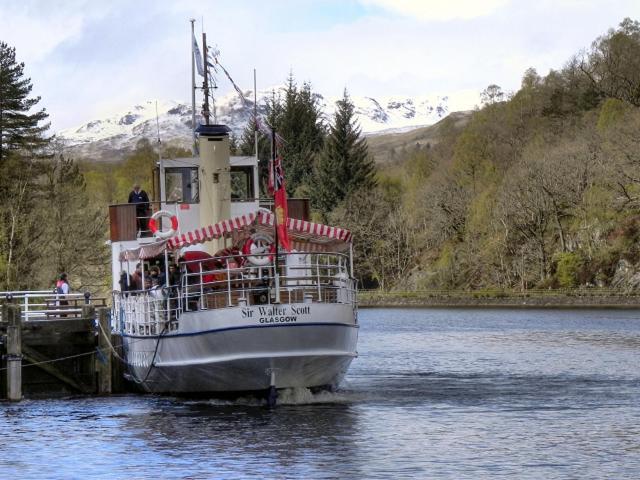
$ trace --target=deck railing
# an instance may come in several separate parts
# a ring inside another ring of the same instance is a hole
[[[158,286],[149,290],[126,292],[114,292],[113,309],[114,328],[125,333],[140,335],[155,335],[176,330],[182,312],[190,312],[244,306],[298,303],[327,303],[356,305],[356,282],[349,274],[349,263],[346,254],[298,252],[291,254],[280,254],[279,259],[278,277],[274,276],[275,268],[273,263],[262,266],[251,265],[244,255],[225,257],[216,257],[216,261],[223,263],[226,267],[212,268],[212,259],[190,261],[181,263],[181,278],[179,286],[164,287]]]

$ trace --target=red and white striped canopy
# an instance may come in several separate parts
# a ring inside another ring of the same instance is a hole
[[[236,240],[247,236],[251,228],[255,228],[259,232],[273,235],[274,214],[265,210],[260,211],[222,221],[215,224],[193,230],[170,238],[167,242],[168,249],[176,249],[224,237]],[[291,218],[287,218],[287,228],[293,248],[299,251],[343,251],[348,249],[352,239],[352,235],[350,231],[342,228],[329,226]]]

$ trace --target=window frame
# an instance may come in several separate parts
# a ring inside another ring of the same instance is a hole
[[[165,196],[167,199],[167,203],[190,204],[199,204],[199,194],[200,192],[198,167],[192,166],[188,166],[186,167],[166,167],[164,170],[164,175],[165,183],[164,187],[165,191]],[[174,174],[179,172],[181,175],[182,200],[169,200],[169,194],[167,181],[170,174]],[[190,191],[190,196],[189,200],[185,200],[185,193]],[[194,199],[194,197],[192,185],[196,185],[196,194]],[[195,171],[195,179],[191,172]]]

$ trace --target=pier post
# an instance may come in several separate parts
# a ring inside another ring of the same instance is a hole
[[[97,394],[110,394],[112,391],[112,361],[111,338],[111,331],[109,319],[109,310],[106,308],[98,308],[98,347],[102,353],[96,363],[97,379]]]
[[[7,373],[7,399],[10,401],[20,401],[22,398],[22,322],[20,309],[17,305],[7,304],[3,304],[3,317],[7,322],[7,353],[6,357]]]

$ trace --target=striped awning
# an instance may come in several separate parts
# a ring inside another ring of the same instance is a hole
[[[215,224],[193,230],[170,238],[167,242],[168,249],[177,249],[221,238],[232,238],[238,240],[247,236],[253,227],[258,232],[272,235],[274,222],[274,214],[264,209],[257,212],[222,221]],[[343,251],[348,249],[353,237],[349,230],[306,221],[297,219],[287,218],[287,228],[293,248],[299,251]]]
[[[159,242],[149,243],[136,248],[121,251],[119,255],[119,261],[135,261],[155,258],[163,253],[167,242],[164,240]]]

